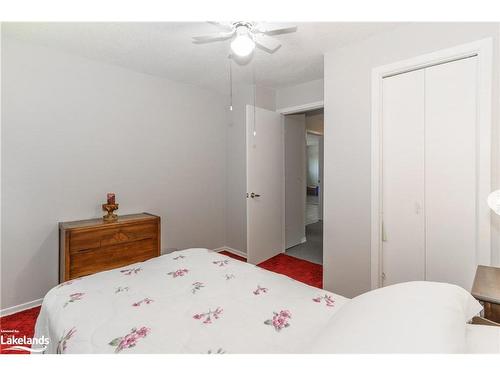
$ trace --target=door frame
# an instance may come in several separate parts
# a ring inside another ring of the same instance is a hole
[[[286,156],[286,150],[287,144],[286,140],[287,116],[293,116],[298,114],[291,114],[287,115],[283,115],[282,119],[283,127],[283,147],[284,157],[283,159],[284,163],[283,167],[284,167],[283,190],[283,203],[284,201],[283,210],[283,227],[284,239],[285,243],[283,252],[290,248],[306,242],[306,232],[305,234],[306,219],[305,215],[306,209],[306,196],[307,192],[306,185],[301,186],[304,190],[302,212],[303,210],[304,219],[302,223],[304,231],[304,235],[301,237],[300,242],[296,244],[289,247],[287,243],[286,234],[286,226],[287,222],[286,211],[286,165],[287,161]],[[302,156],[303,160],[303,166],[302,182],[306,181],[307,185],[307,143],[306,139],[307,135],[307,131],[305,121],[305,113],[304,115],[304,135],[303,142],[304,152]]]
[[[295,106],[277,109],[274,111],[282,115],[283,133],[284,134],[285,119],[284,118],[285,115],[290,115],[297,114],[323,108],[324,111],[324,101],[316,101],[318,102],[313,102]],[[282,253],[286,253],[285,236],[285,216],[286,218],[285,210],[286,206],[285,195],[285,175],[283,172],[282,181],[282,187],[283,185],[282,194],[282,228],[283,244],[283,248]],[[283,145],[283,154],[285,150],[284,142]],[[284,172],[285,165],[283,165],[283,170]],[[324,232],[323,234],[323,242],[324,240]],[[325,272],[323,269],[323,276]],[[307,133],[307,127],[306,130]]]
[[[277,112],[283,115],[297,114],[300,113],[314,110],[324,108],[324,101],[322,100],[320,101],[312,102],[294,106],[276,109],[276,113]]]
[[[487,204],[487,197],[491,189],[491,142],[492,110],[491,106],[492,96],[492,37],[464,44],[389,64],[372,69],[371,116],[371,266],[371,290],[380,287],[381,283],[382,264],[381,260],[382,252],[382,159],[382,80],[388,77],[424,68],[470,57],[477,56],[478,60],[477,124],[476,129],[477,139],[476,148],[480,150],[476,155],[476,189],[478,193],[476,197],[477,216],[476,259],[477,263],[489,265],[491,261],[491,232],[490,213]]]

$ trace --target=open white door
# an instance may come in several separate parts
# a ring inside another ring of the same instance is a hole
[[[270,258],[284,251],[284,229],[283,222],[284,200],[284,162],[283,123],[282,116],[278,113],[260,108],[246,105],[246,137],[247,157],[246,161],[247,173],[247,262],[257,264]]]

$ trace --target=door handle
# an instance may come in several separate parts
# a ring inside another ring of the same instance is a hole
[[[252,192],[250,195],[251,198],[260,197],[260,194],[256,194]]]

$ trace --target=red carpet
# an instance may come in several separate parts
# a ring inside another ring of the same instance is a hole
[[[33,337],[35,323],[41,307],[36,307],[14,314],[0,318],[0,332],[3,337],[4,343],[8,337]],[[27,352],[19,351],[4,351],[5,348],[12,346],[12,345],[1,344],[0,347],[0,354],[28,354]]]
[[[317,288],[322,288],[323,269],[322,265],[317,264],[304,260],[289,256],[285,254],[278,254],[278,255],[259,264],[258,266],[271,271],[282,274],[301,282]]]
[[[282,274],[301,282],[318,288],[322,288],[322,283],[323,269],[321,265],[297,258],[284,254],[278,254],[278,255],[259,264],[258,266],[270,271]],[[246,262],[246,259],[228,252],[224,251],[220,253],[242,261]]]
[[[322,266],[283,254],[280,254],[258,265],[265,269],[288,276],[296,280],[315,287],[322,288]],[[0,318],[0,331],[13,331],[11,332],[2,332],[4,342],[9,336],[22,337],[33,337],[35,322],[40,310],[40,306],[14,314]],[[28,354],[27,352],[13,351],[5,351],[3,350],[11,345],[0,345],[0,354]],[[245,262],[245,258],[224,251],[220,253]]]

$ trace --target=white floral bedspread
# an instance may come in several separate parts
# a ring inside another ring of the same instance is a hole
[[[298,282],[286,277],[205,249],[190,249],[171,253],[148,261],[66,282],[50,290],[44,299],[41,311],[36,324],[35,337],[48,336],[51,341],[45,353],[299,353],[304,351],[336,312],[348,299]]]

